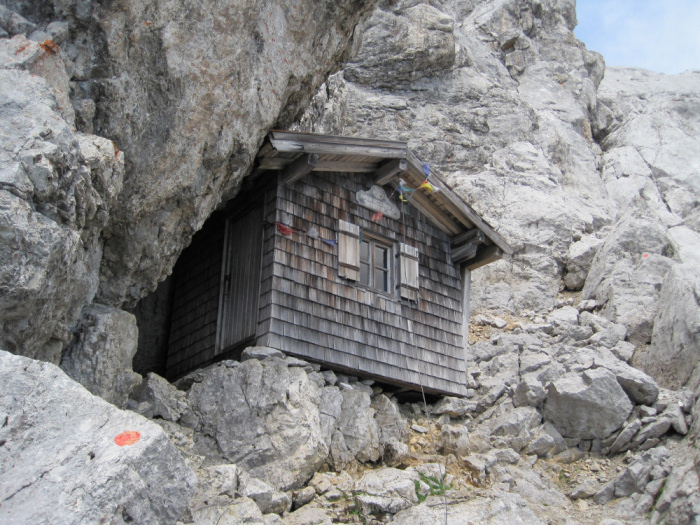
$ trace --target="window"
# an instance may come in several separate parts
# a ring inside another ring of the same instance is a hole
[[[419,256],[418,249],[404,243],[394,243],[367,232],[360,232],[359,226],[340,219],[339,224],[338,249],[338,276],[348,281],[352,281],[385,293],[394,293],[394,283],[399,290],[398,294],[401,298],[413,301],[418,301],[419,283]],[[399,256],[394,258],[394,246]]]
[[[391,271],[392,251],[391,246],[373,238],[361,239],[360,248],[360,283],[383,292],[391,292],[392,273]]]

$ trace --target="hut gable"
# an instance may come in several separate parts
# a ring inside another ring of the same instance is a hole
[[[461,395],[466,393],[464,349],[468,306],[469,271],[511,252],[510,247],[433,172],[427,179],[430,185],[425,191],[416,189],[426,180],[425,167],[402,142],[277,132],[273,132],[258,154],[257,167],[247,182],[248,194],[242,193],[230,208],[237,211],[218,219],[218,230],[225,223],[220,260],[221,274],[217,307],[217,331],[214,344],[209,327],[207,342],[210,349],[193,358],[183,343],[183,327],[171,331],[171,349],[179,353],[167,366],[172,376],[182,375],[194,362],[222,358],[249,344],[265,345],[343,371],[429,392]],[[194,284],[180,294],[192,293]]]

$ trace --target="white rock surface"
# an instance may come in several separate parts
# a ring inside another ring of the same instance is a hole
[[[617,382],[614,374],[603,368],[582,372],[581,374],[568,373],[548,386],[548,395],[544,405],[544,417],[554,425],[564,437],[573,437],[585,439],[602,439],[608,436],[622,425],[630,413],[633,405]]]
[[[85,307],[81,313],[77,329],[78,335],[63,354],[60,366],[70,377],[84,386],[92,393],[101,397],[120,408],[126,408],[130,391],[143,379],[131,369],[132,360],[137,350],[138,332],[134,316],[122,310],[94,303]]]
[[[198,481],[159,426],[132,412],[122,411],[94,396],[52,364],[37,361],[0,351],[0,382],[3,386],[0,398],[0,419],[5,422],[0,429],[0,522],[18,524],[55,523],[77,524],[106,522],[113,523],[174,523],[183,513]],[[115,439],[126,431],[139,432],[139,439],[130,445],[119,446]]]

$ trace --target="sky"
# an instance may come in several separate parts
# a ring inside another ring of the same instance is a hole
[[[700,0],[576,0],[578,25],[575,30],[576,37],[585,43],[587,48],[602,54],[608,66],[623,66],[644,68],[657,72],[673,74],[689,70],[700,70]]]

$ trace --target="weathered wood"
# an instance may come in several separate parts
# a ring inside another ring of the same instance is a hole
[[[469,346],[469,327],[470,305],[471,272],[465,265],[461,267],[462,300],[462,305],[463,311],[461,331],[462,339],[460,346],[465,349],[465,359],[470,358],[466,353]]]
[[[495,232],[491,226],[481,219],[475,211],[457,196],[449,186],[441,180],[437,174],[433,173],[430,179],[431,184],[436,188],[440,190],[440,197],[462,223],[469,228],[476,226],[481,230],[506,254],[511,255],[513,250],[503,238]],[[411,167],[417,172],[422,173],[422,161],[416,157],[414,153],[409,150],[407,154],[407,159]]]
[[[469,260],[466,266],[469,270],[473,270],[497,260],[503,257],[503,252],[499,246],[493,245],[489,246],[481,245],[476,255],[473,259]]]
[[[473,258],[477,253],[478,245],[471,243],[466,243],[468,244],[463,244],[456,248],[452,250],[451,259],[453,264],[459,264],[463,262],[467,261]]]
[[[432,205],[427,197],[420,193],[420,191],[415,191],[411,197],[411,205],[415,206],[420,211],[434,222],[441,229],[450,235],[454,235],[462,231],[460,226],[455,223],[452,219],[439,208]]]
[[[419,252],[417,248],[403,243],[399,243],[400,287],[400,297],[413,301],[417,301],[417,294],[419,287]]]
[[[337,155],[361,155],[390,158],[406,158],[407,142],[324,135],[274,131],[269,134],[271,144],[276,150],[284,152],[293,151],[302,151],[308,153],[331,153]]]
[[[312,171],[319,172],[354,173],[372,173],[376,171],[379,164],[375,161],[366,162],[348,161],[324,160],[319,157],[317,165],[313,167]],[[262,171],[269,170],[281,170],[293,163],[295,159],[278,157],[266,158],[261,159],[257,169]]]
[[[358,281],[360,277],[360,253],[359,248],[360,228],[356,225],[339,219],[338,242],[338,265],[339,263],[338,273],[339,277],[354,281]]]
[[[314,153],[310,154],[306,154],[301,156],[290,164],[282,171],[281,178],[284,184],[290,185],[311,172],[318,162],[318,155]]]
[[[465,243],[470,243],[476,245],[481,244],[485,241],[485,236],[483,232],[477,228],[473,228],[465,232],[454,236],[450,241],[451,247],[454,249]]]
[[[405,171],[407,168],[407,161],[404,159],[394,159],[383,164],[374,174],[374,184],[382,186],[386,184],[394,178],[398,174]]]

